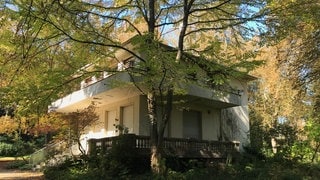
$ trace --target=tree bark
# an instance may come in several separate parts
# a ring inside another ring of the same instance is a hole
[[[149,0],[149,12],[148,27],[148,31],[150,35],[151,33],[152,37],[153,38],[154,38],[155,28],[155,20],[156,22],[155,15],[155,0]]]
[[[166,99],[165,112],[164,116],[159,127],[159,132],[158,143],[160,147],[162,147],[164,134],[166,127],[171,117],[172,108],[173,96],[173,87],[169,87],[169,89],[167,91]]]
[[[172,108],[173,94],[173,89],[174,88],[170,87],[167,92],[167,101],[164,108],[165,108],[165,113],[161,120],[159,126],[157,122],[158,122],[156,112],[156,102],[155,93],[151,93],[155,91],[153,91],[148,94],[148,104],[149,118],[151,122],[151,133],[150,131],[151,137],[151,164],[152,172],[156,174],[164,174],[166,168],[163,159],[162,154],[163,156],[163,140],[165,129],[170,119],[171,115]]]
[[[318,151],[320,147],[320,143],[317,143],[317,144],[312,157],[311,162],[315,162],[314,161],[316,158]]]
[[[158,144],[158,125],[157,121],[156,104],[156,94],[154,89],[153,89],[149,92],[148,92],[147,96],[148,114],[150,122],[150,133],[151,149],[151,169],[153,173],[160,174],[162,170],[161,165],[161,155]]]
[[[182,26],[180,30],[178,42],[178,50],[176,58],[176,62],[179,62],[181,59],[184,47],[184,39],[187,29],[188,25],[188,21],[190,13],[190,8],[191,10],[192,5],[194,2],[194,0],[191,0],[189,3],[188,0],[184,0],[183,7],[183,11],[184,13],[182,22]]]

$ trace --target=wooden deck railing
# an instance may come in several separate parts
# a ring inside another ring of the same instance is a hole
[[[187,139],[179,138],[164,138],[163,146],[165,155],[167,156],[183,158],[226,158],[229,154],[233,154],[239,152],[239,142],[212,141],[204,140]],[[98,139],[89,139],[89,153],[94,155],[103,152],[105,152],[112,147],[113,144],[118,142],[119,135],[114,137],[110,137]],[[126,138],[128,138],[126,142],[131,144],[131,146],[137,149],[142,153],[146,155],[150,153],[150,137],[131,134],[128,134]]]

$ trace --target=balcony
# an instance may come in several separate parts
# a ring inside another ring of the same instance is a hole
[[[173,157],[195,159],[227,159],[231,155],[239,153],[239,142],[207,141],[209,140],[182,139],[184,138],[164,138],[163,147],[165,157]],[[116,136],[99,139],[89,139],[89,155],[96,155],[104,152],[105,153],[111,148],[113,144],[118,144],[120,136]],[[128,135],[124,135],[127,143],[138,151],[142,156],[146,156],[150,155],[150,137],[131,134],[126,134]]]
[[[188,84],[190,85],[181,86],[188,91],[187,92],[187,93],[191,99],[191,101],[197,102],[201,104],[206,104],[210,106],[215,106],[223,108],[238,106],[242,104],[241,96],[242,97],[243,90],[236,90],[228,88],[223,89],[215,88],[212,89],[204,87],[201,87],[197,85],[193,84]]]
[[[70,112],[85,108],[94,102],[98,105],[104,105],[104,104],[116,102],[122,99],[139,94],[135,87],[126,85],[131,82],[131,78],[127,72],[121,72],[116,74],[104,74],[104,76],[98,78],[92,77],[88,78],[82,82],[79,90],[75,91],[68,95],[53,102],[49,108],[54,110],[58,110],[60,112]]]
[[[135,96],[140,94],[140,92],[136,87],[132,85],[133,77],[130,76],[128,72],[123,71],[118,73],[102,73],[98,76],[89,77],[81,82],[80,89],[64,97],[53,102],[49,108],[53,110],[57,110],[61,112],[69,112],[84,108],[93,103],[100,106],[113,103],[123,99]],[[184,85],[181,84],[180,88],[186,90],[184,95],[175,95],[177,101],[183,100],[185,102],[191,102],[195,104],[205,105],[217,108],[226,108],[238,106],[242,105],[242,90],[241,90],[211,89],[192,84]],[[123,67],[119,67],[119,72],[133,65]],[[138,82],[142,80],[138,77],[134,77],[134,81]]]

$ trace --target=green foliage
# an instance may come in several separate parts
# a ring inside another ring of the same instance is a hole
[[[296,141],[291,147],[291,155],[294,161],[295,160],[296,160],[300,162],[310,162],[312,160],[312,156],[314,152],[312,148],[309,140],[302,140],[300,141]]]
[[[17,154],[17,150],[14,146],[14,145],[10,143],[0,142],[0,156],[15,156]]]
[[[310,118],[307,122],[306,128],[308,139],[312,141],[319,142],[320,142],[320,126],[319,121],[318,123],[316,119],[312,119]]]
[[[44,171],[44,175],[45,179],[52,180],[62,180],[66,179],[75,180],[85,180],[89,179],[96,180],[101,179],[101,177],[99,173],[93,170],[90,170],[86,168],[85,164],[82,163],[82,161],[76,161],[68,159],[63,163],[56,166],[46,167]]]
[[[34,143],[26,141],[18,140],[13,143],[1,142],[0,143],[0,156],[13,156],[15,157],[20,156],[27,155],[33,152],[35,148],[35,147]]]
[[[320,153],[320,127],[318,114],[317,113],[319,112],[315,112],[315,118],[310,118],[307,122],[306,128],[307,140],[309,144],[308,148],[312,151],[312,156],[310,160],[313,162],[320,162],[319,151]]]
[[[116,125],[115,123],[114,126],[116,130],[117,133],[118,131],[120,135],[124,134],[128,134],[129,130],[129,128],[124,126],[125,125],[119,124]]]
[[[112,162],[113,165],[108,161],[112,159],[101,156],[91,159],[92,163],[91,167],[86,166],[82,161],[68,160],[58,166],[46,168],[44,172],[46,179],[93,179],[91,180],[100,179],[140,179],[173,180],[177,179],[181,180],[204,179],[212,180],[221,179],[221,180],[228,179],[275,179],[317,179],[320,175],[320,164],[306,164],[282,158],[282,157],[261,158],[255,154],[250,152],[251,153],[245,153],[233,164],[226,165],[222,163],[210,163],[206,166],[197,166],[198,162],[193,160],[191,161],[185,161],[188,168],[182,171],[168,169],[166,175],[156,175],[152,174],[148,171],[142,171],[138,172],[130,171],[119,163]],[[137,161],[133,164],[141,169],[141,162]],[[117,159],[122,160],[122,157],[117,157]],[[97,165],[103,161],[103,164]],[[123,140],[123,142],[127,142],[127,140]],[[112,172],[113,169],[117,172]],[[175,169],[179,169],[176,166]],[[128,146],[123,146],[129,148]]]
[[[171,36],[176,39],[164,38],[167,30],[171,31],[180,26],[184,15],[189,15],[188,35],[182,33],[186,42],[181,42],[185,45],[184,51],[197,54],[209,53],[214,60],[223,57],[215,58],[224,49],[220,46],[232,38],[234,43],[238,38],[238,34],[246,31],[257,32],[247,27],[242,29],[241,25],[258,17],[259,11],[252,11],[250,7],[255,7],[259,9],[264,5],[261,1],[239,1],[222,3],[209,1],[190,1],[189,14],[183,14],[183,1],[178,1],[174,3],[163,1],[153,1],[156,5],[154,10],[158,16],[153,24],[148,22],[149,16],[147,12],[152,11],[138,1],[119,1],[97,2],[67,1],[62,3],[58,2],[35,2],[27,0],[24,1],[12,1],[12,6],[17,8],[4,7],[0,14],[7,18],[2,18],[0,35],[1,41],[0,50],[5,56],[0,61],[1,74],[0,92],[4,101],[9,104],[19,104],[18,114],[25,115],[31,112],[41,113],[46,112],[47,105],[54,100],[74,90],[81,79],[106,70],[114,73],[111,66],[120,61],[115,56],[114,52],[119,49],[132,53],[132,57],[146,61],[140,64],[142,68],[136,68],[132,73],[149,76],[143,76],[147,83],[159,87],[167,87],[174,83],[184,80],[186,68],[175,63],[177,50],[161,48],[158,42],[163,41],[177,41],[177,36]],[[146,57],[132,52],[124,45],[120,44],[137,34],[143,38],[138,40],[144,46],[140,52],[146,52]],[[251,58],[246,52],[239,56],[242,62],[237,64],[242,67],[248,67],[244,59]],[[153,32],[145,32],[147,26],[154,26],[159,34],[159,40]],[[93,62],[96,66],[95,70],[80,69],[84,66]],[[143,41],[147,38],[152,39],[157,43]],[[197,14],[202,8],[204,12],[209,12],[202,15]],[[231,31],[230,27],[237,27]],[[143,67],[149,68],[146,72]],[[232,46],[230,42],[228,49]],[[229,57],[236,57],[229,54]],[[210,12],[217,10],[215,13]]]
[[[14,161],[13,161],[7,164],[6,167],[8,169],[15,169],[26,170],[30,170],[32,169],[32,165],[28,164],[28,161],[26,160],[16,160]]]
[[[254,115],[252,111],[250,115],[252,117],[250,125],[250,135],[251,143],[249,147],[245,147],[246,151],[256,156],[261,158],[266,157],[274,157],[274,158],[290,160],[300,162],[311,162],[315,152],[315,141],[309,134],[311,129],[308,128],[313,127],[317,127],[308,125],[302,130],[298,130],[294,127],[286,123],[282,124],[278,124],[275,126],[270,128],[263,125],[261,117],[259,117],[257,113]],[[272,147],[272,138],[276,143],[276,147]],[[275,154],[273,151],[275,148],[277,151]]]
[[[18,140],[14,143],[14,145],[17,149],[17,152],[16,156],[21,156],[30,154],[35,151],[36,146],[34,144],[32,141],[24,141],[20,139]]]
[[[269,138],[274,138],[278,146],[277,151],[282,153],[285,154],[290,154],[291,147],[293,146],[294,142],[298,140],[297,137],[298,132],[295,128],[290,125],[286,124],[279,124],[272,128],[271,127],[267,135],[269,135]]]
[[[251,146],[249,147],[249,151],[253,151],[257,154],[263,154],[267,157],[272,157],[280,159],[284,159],[289,160],[306,163],[315,162],[315,163],[319,162],[319,155],[320,145],[319,141],[320,131],[319,125],[316,118],[309,118],[305,120],[305,126],[299,130],[295,127],[287,123],[279,124],[272,127],[267,127],[262,124],[262,120],[258,113],[251,112],[250,116],[252,117],[250,127]],[[272,138],[276,143],[277,152],[275,154],[273,151],[271,142]]]
[[[250,140],[250,146],[257,151],[262,151],[262,150],[264,147],[264,142],[265,130],[262,123],[262,118],[258,113],[254,113],[254,111],[250,111],[250,130],[249,134]]]

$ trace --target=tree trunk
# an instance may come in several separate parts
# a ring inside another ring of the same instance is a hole
[[[160,146],[154,145],[152,145],[151,148],[151,167],[152,171],[154,174],[158,174],[160,175],[164,174],[165,170],[164,160],[163,162],[162,157],[162,155]]]
[[[155,15],[155,0],[149,0],[149,12],[148,27],[148,31],[152,36],[152,38],[154,38],[155,32],[155,20],[156,22]]]
[[[169,87],[168,92],[167,90],[165,112],[164,117],[162,117],[162,119],[161,123],[159,127],[159,134],[158,143],[160,147],[162,147],[164,134],[166,128],[169,121],[171,117],[172,108],[173,96],[173,87]]]
[[[154,89],[147,93],[148,109],[148,114],[150,122],[150,131],[151,151],[151,168],[153,173],[159,174],[162,172],[161,163],[161,155],[158,144],[158,127],[156,109],[156,96],[155,91]]]
[[[184,16],[183,14],[182,26],[180,30],[178,41],[178,50],[176,58],[176,62],[179,62],[181,60],[184,47],[184,37],[185,37],[188,25],[188,21],[190,13],[190,10],[194,2],[194,0],[191,0],[189,3],[188,0],[184,0],[183,6]]]
[[[159,125],[157,124],[158,120],[155,118],[157,117],[156,112],[156,100],[154,91],[148,93],[148,109],[149,117],[151,124],[151,128],[150,126],[151,132],[150,131],[151,145],[151,168],[153,173],[163,175],[165,171],[166,168],[163,159],[162,155],[163,151],[163,140],[165,129],[169,121],[172,109],[173,93],[173,89],[174,88],[170,87],[167,92],[167,97],[166,99],[167,101],[165,105],[165,113],[161,120]]]
[[[318,151],[320,147],[320,143],[317,143],[316,147],[313,153],[313,155],[311,161],[312,162],[314,162],[317,156]]]
[[[150,92],[147,93],[148,114],[148,115],[150,122],[150,127],[151,155],[151,169],[153,173],[157,174],[161,174],[162,170],[161,163],[161,153],[159,148],[158,137],[158,123],[156,109],[156,92],[154,88],[152,88]],[[148,7],[149,14],[148,23],[148,33],[152,36],[148,38],[151,38],[153,41],[155,34],[155,20],[156,22],[155,15],[155,0],[149,0]]]

